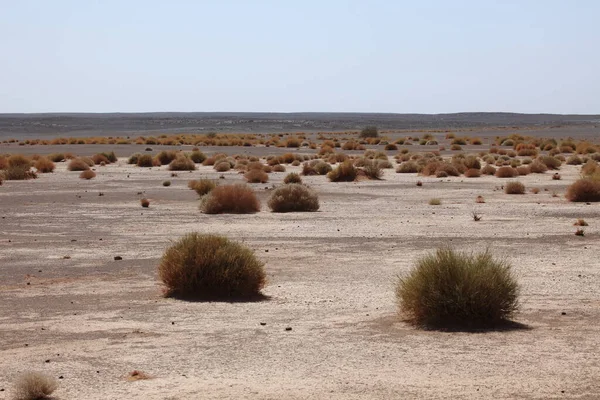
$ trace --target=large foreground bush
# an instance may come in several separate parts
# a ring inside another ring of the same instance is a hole
[[[569,201],[576,202],[596,202],[600,201],[600,180],[593,179],[589,178],[584,178],[576,181],[571,185],[567,189],[565,196]]]
[[[191,233],[186,235],[166,250],[162,257],[158,270],[159,277],[165,285],[167,290],[167,295],[179,297],[208,298],[221,298],[225,299],[258,296],[266,281],[266,276],[263,263],[257,260],[252,251],[241,244],[231,241],[225,237],[212,235],[203,235],[196,233]]]
[[[518,309],[519,287],[508,263],[494,259],[489,251],[473,254],[457,252],[450,248],[441,248],[434,253],[421,258],[408,274],[399,278],[396,290],[396,294],[401,311],[416,325],[426,327],[483,327],[493,325],[509,319]]]
[[[248,186],[244,184],[228,185],[218,186],[211,191],[208,195],[204,196],[201,205],[201,210],[208,214],[213,214],[230,213],[237,214],[252,213],[260,211],[260,203],[253,190]]]
[[[317,211],[319,208],[319,203],[317,194],[313,191],[304,185],[295,183],[291,183],[278,188],[274,191],[271,197],[268,201],[268,205],[271,210],[275,212],[288,212],[311,211]]]

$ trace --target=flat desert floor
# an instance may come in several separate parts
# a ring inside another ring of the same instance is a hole
[[[186,187],[189,180],[207,176],[223,183],[241,182],[244,177],[233,171],[221,175],[208,166],[173,177],[166,167],[144,169],[128,165],[123,157],[118,163],[96,168],[97,178],[85,182],[59,162],[55,172],[29,181],[6,181],[0,188],[0,397],[9,399],[14,378],[24,370],[40,371],[59,379],[58,399],[600,399],[600,269],[598,265],[600,217],[597,204],[570,203],[563,197],[567,186],[579,177],[579,166],[561,166],[562,180],[552,180],[550,172],[519,177],[527,188],[540,187],[539,194],[507,195],[500,188],[507,180],[494,177],[436,179],[386,170],[383,180],[333,184],[323,176],[302,177],[318,193],[322,209],[314,213],[275,214],[268,210],[265,200],[288,172],[299,172],[301,167],[287,167],[286,173],[271,173],[268,184],[253,184],[262,202],[262,212],[249,215],[207,215],[200,212],[198,196]],[[514,329],[482,332],[445,332],[417,330],[399,317],[393,289],[398,275],[407,272],[419,257],[449,243],[459,250],[478,251],[487,248],[512,263],[521,285],[521,310],[514,320],[522,325]],[[247,303],[189,302],[163,297],[156,272],[160,257],[170,242],[191,231],[226,235],[247,244],[267,266],[267,301]],[[576,218],[588,221],[584,237],[574,236]],[[142,370],[151,379],[129,380],[129,373]],[[139,206],[142,196],[152,201],[148,209]],[[438,207],[427,204],[434,197],[443,201]],[[478,195],[485,197],[485,204],[474,203]],[[475,223],[473,211],[483,217]]]

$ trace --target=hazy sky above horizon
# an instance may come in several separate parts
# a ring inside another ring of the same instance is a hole
[[[0,0],[0,49],[4,57],[0,63],[0,113],[27,112],[248,111],[274,111],[438,113],[470,111],[486,111],[600,114],[600,0],[500,0],[346,1],[338,0],[270,1],[216,0],[212,1],[92,0]]]

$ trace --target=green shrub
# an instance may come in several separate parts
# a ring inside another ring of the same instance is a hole
[[[239,214],[252,213],[260,211],[260,203],[253,190],[245,184],[228,185],[218,186],[208,193],[208,195],[203,197],[201,205],[201,210],[208,214],[215,214],[228,213]]]
[[[166,287],[166,295],[185,298],[218,299],[252,298],[259,295],[266,282],[266,274],[264,270],[264,266],[247,247],[221,236],[190,233],[183,237],[166,250],[161,259],[158,269],[159,277]]]
[[[289,212],[312,211],[317,211],[319,208],[319,203],[317,194],[306,186],[296,183],[291,183],[280,187],[275,190],[267,203],[270,209],[274,212]]]
[[[338,166],[327,174],[328,179],[333,182],[350,182],[355,180],[357,176],[357,170],[351,161],[346,161]]]
[[[436,328],[453,326],[484,327],[503,322],[512,317],[518,308],[519,287],[508,263],[502,260],[495,260],[489,251],[476,254],[461,253],[449,248],[442,248],[433,253],[419,259],[415,267],[406,275],[399,278],[396,289],[396,294],[401,311],[415,324],[419,326]]]

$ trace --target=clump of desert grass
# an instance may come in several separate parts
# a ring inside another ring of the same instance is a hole
[[[569,201],[574,202],[596,202],[600,201],[600,180],[591,178],[590,177],[586,177],[576,181],[568,187],[565,196]]]
[[[429,206],[430,205],[433,205],[438,206],[436,205],[441,205],[441,199],[437,198],[433,198],[428,201]]]
[[[519,176],[519,172],[515,168],[508,166],[502,166],[496,170],[495,176],[499,178],[512,178],[518,176]]]
[[[503,260],[495,259],[489,250],[474,254],[458,252],[446,246],[419,259],[413,269],[407,274],[399,278],[396,287],[396,295],[401,312],[414,325],[426,328],[481,328],[490,327],[508,321],[518,309],[519,286],[513,274],[511,265]]]
[[[7,158],[7,167],[10,168],[22,168],[28,170],[30,169],[32,165],[32,161],[30,158],[20,154],[14,154]]]
[[[167,248],[161,259],[158,269],[159,277],[166,287],[166,295],[183,298],[208,299],[241,299],[258,297],[266,282],[266,275],[263,263],[258,260],[250,249],[223,236],[189,233]]]
[[[264,183],[268,182],[269,178],[268,174],[262,169],[256,169],[254,168],[249,170],[244,174],[244,178],[250,183]]]
[[[476,178],[481,176],[481,169],[471,168],[466,171],[465,170],[464,176],[468,178]]]
[[[146,168],[156,166],[154,165],[159,163],[158,162],[154,163],[156,162],[150,154],[144,154],[139,156],[136,160],[136,166]]]
[[[193,161],[183,154],[178,154],[175,159],[172,160],[169,164],[169,170],[174,171],[192,171],[196,169],[196,165]]]
[[[284,178],[283,183],[286,184],[302,184],[302,179],[300,175],[296,173],[290,173]]]
[[[397,167],[396,172],[399,173],[418,173],[420,170],[418,164],[412,161],[405,161]]]
[[[307,212],[317,211],[319,208],[319,203],[317,194],[311,189],[304,185],[297,183],[289,183],[291,184],[286,184],[276,189],[271,196],[267,204],[273,212]]]
[[[199,196],[203,196],[207,194],[211,191],[217,186],[215,182],[211,180],[207,179],[201,179],[199,180],[192,180],[188,182],[188,187],[196,192]]]
[[[360,131],[359,137],[362,138],[377,138],[379,135],[378,128],[375,126],[368,126],[364,128]]]
[[[505,186],[505,193],[508,194],[524,194],[525,192],[525,185],[522,183],[518,181],[510,181],[512,182],[508,182]]]
[[[75,158],[70,161],[67,167],[68,171],[84,171],[90,169],[90,166],[86,159],[80,158]]]
[[[156,160],[158,160],[159,161],[161,165],[165,165],[169,164],[177,158],[179,154],[175,151],[160,151],[156,156]]]
[[[47,156],[47,158],[53,162],[58,163],[56,162],[61,162],[66,160],[66,157],[64,153],[53,153]]]
[[[358,172],[351,161],[349,160],[344,162],[339,165],[334,169],[327,174],[328,179],[332,182],[350,182],[354,181],[357,177]]]
[[[203,163],[206,159],[207,158],[205,154],[198,150],[193,150],[189,155],[189,157],[194,163],[199,164]]]
[[[80,179],[83,179],[90,180],[96,177],[96,173],[90,169],[89,169],[82,171],[80,175],[79,176]]]
[[[17,378],[14,384],[14,393],[13,400],[34,400],[49,399],[51,395],[58,387],[58,383],[54,378],[39,372],[25,372]]]
[[[496,168],[493,166],[489,164],[488,164],[484,166],[481,171],[483,175],[495,175],[496,173]]]
[[[218,186],[211,191],[207,195],[203,197],[200,208],[205,214],[217,214],[226,213],[239,214],[254,213],[260,211],[260,203],[254,191],[248,186],[244,184],[234,184],[232,185],[226,185]]]
[[[54,162],[49,159],[45,157],[40,157],[39,159],[35,161],[34,166],[38,172],[43,173],[51,173],[55,170],[55,166]]]

